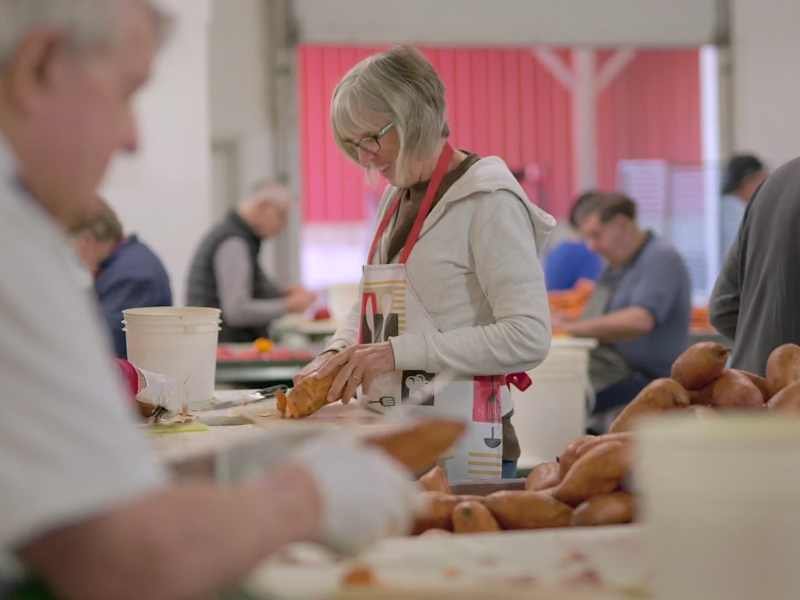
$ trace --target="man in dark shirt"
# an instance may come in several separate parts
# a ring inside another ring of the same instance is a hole
[[[718,331],[734,341],[731,362],[732,367],[764,375],[768,356],[775,347],[785,343],[800,343],[800,220],[800,159],[796,159],[783,166],[767,179],[748,204],[742,224],[716,283],[710,303],[711,322]]]
[[[254,186],[252,193],[205,235],[195,252],[189,271],[187,290],[187,305],[221,308],[223,321],[219,338],[221,342],[248,342],[266,334],[271,322],[289,313],[302,313],[316,301],[316,295],[301,286],[281,287],[269,277],[260,264],[259,258],[263,242],[280,234],[286,224],[291,198],[289,189],[270,181],[263,181]]]
[[[101,201],[104,208],[73,231],[76,249],[84,265],[94,278],[94,289],[112,340],[115,354],[122,359],[127,357],[125,336],[122,326],[122,311],[126,309],[153,306],[172,306],[172,297],[169,276],[157,255],[134,234],[125,236],[119,219],[108,204]]]

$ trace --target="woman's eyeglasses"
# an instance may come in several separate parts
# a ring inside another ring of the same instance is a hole
[[[373,154],[379,153],[381,149],[380,140],[383,137],[389,132],[394,125],[394,121],[390,121],[390,122],[373,135],[367,135],[356,141],[349,141],[349,140],[342,142],[351,153],[356,154],[359,148],[363,151]]]

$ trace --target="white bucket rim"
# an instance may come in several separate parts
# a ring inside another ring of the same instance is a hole
[[[123,326],[123,332],[127,333],[131,333],[135,335],[142,334],[156,334],[160,335],[171,334],[169,335],[178,334],[198,334],[217,333],[222,329],[219,327],[208,327],[188,325],[180,328],[141,328],[137,327],[132,329]]]
[[[161,322],[165,321],[188,322],[219,322],[221,318],[221,310],[217,308],[207,307],[172,307],[163,306],[159,307],[148,307],[127,309],[122,311],[125,320],[134,321],[157,321]]]

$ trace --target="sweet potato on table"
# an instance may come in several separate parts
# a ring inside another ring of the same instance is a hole
[[[634,433],[625,431],[627,432],[610,433],[592,437],[588,439],[580,439],[575,450],[576,460],[580,458],[595,447],[608,442],[619,442],[625,444],[632,444],[634,441]]]
[[[733,369],[734,371],[744,375],[758,388],[762,395],[765,402],[766,402],[774,395],[767,379],[751,372],[743,370]]]
[[[794,382],[800,380],[800,346],[790,343],[779,346],[772,351],[768,358],[766,370],[766,377],[773,395]]]
[[[787,386],[781,390],[771,398],[768,404],[769,409],[779,413],[787,414],[800,415],[800,380]]]
[[[720,377],[711,384],[701,390],[692,392],[692,402],[721,409],[733,409],[764,408],[764,397],[754,383],[744,374],[740,372],[726,369]]]
[[[453,512],[456,506],[461,503],[461,499],[456,496],[439,492],[422,492],[423,506],[415,517],[414,524],[412,529],[414,534],[419,534],[430,529],[439,529],[453,531]]]
[[[627,405],[614,421],[609,428],[609,433],[617,433],[631,430],[638,419],[645,415],[674,410],[680,408],[684,408],[690,405],[690,399],[689,392],[676,381],[668,378],[661,378],[653,381],[642,390],[631,403]]]
[[[526,491],[499,491],[486,496],[484,503],[503,529],[535,529],[567,526],[571,520],[572,508],[548,495],[538,492]]]
[[[598,445],[576,461],[562,481],[553,492],[554,498],[571,506],[576,506],[594,496],[610,493],[618,488],[626,474],[630,471],[632,459],[630,445],[617,441],[612,441]]]
[[[556,486],[561,480],[560,464],[556,462],[549,462],[547,463],[542,463],[534,467],[526,479],[525,488],[530,491],[539,491]]]
[[[437,465],[419,478],[419,483],[422,488],[427,491],[435,491],[450,494],[451,490],[445,470],[439,465]]]
[[[452,514],[453,526],[454,533],[474,533],[499,531],[500,527],[497,521],[488,508],[479,502],[468,501],[466,502],[460,502],[454,509]]]
[[[598,436],[588,435],[584,435],[571,442],[560,456],[559,455],[558,461],[560,472],[560,479],[564,479],[563,478],[574,463],[578,458],[577,451],[585,441],[594,439]]]
[[[634,520],[635,508],[633,496],[625,492],[615,492],[609,494],[605,494],[592,497],[580,504],[573,513],[571,524],[575,526],[597,526],[629,523]]]
[[[714,342],[701,342],[691,346],[678,357],[673,364],[670,376],[679,383],[687,390],[697,390],[709,385],[721,375],[724,369],[730,350],[722,345]]]

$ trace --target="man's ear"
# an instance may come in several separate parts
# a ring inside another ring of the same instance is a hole
[[[48,90],[54,82],[54,72],[57,54],[64,41],[63,34],[50,30],[43,29],[33,31],[26,36],[11,57],[7,65],[7,84],[11,99],[17,109],[27,114],[35,114]]]

